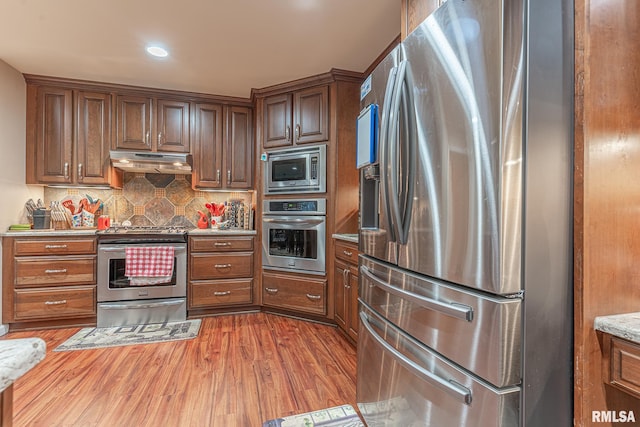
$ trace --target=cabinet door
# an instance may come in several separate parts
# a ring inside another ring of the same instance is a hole
[[[116,134],[115,149],[124,149],[148,151],[152,150],[151,119],[152,99],[147,97],[124,95],[119,95],[117,99],[116,128]]]
[[[402,0],[401,5],[401,37],[403,41],[407,36],[409,34],[432,13],[439,7],[440,4],[447,0]]]
[[[222,120],[223,109],[221,105],[211,104],[195,104],[194,153],[193,184],[194,188],[221,188],[223,118]]]
[[[157,117],[157,151],[163,152],[177,152],[190,153],[190,104],[187,102],[158,99],[156,104],[157,110]]]
[[[42,86],[37,89],[36,126],[35,150],[36,176],[37,183],[72,183],[71,169],[73,158],[72,117],[73,111],[72,103],[73,95],[72,90]]]
[[[335,304],[335,312],[334,314],[335,320],[339,327],[346,331],[347,331],[348,312],[348,303],[347,280],[348,266],[337,260],[335,262],[334,274]]]
[[[77,136],[76,147],[77,157],[74,169],[75,181],[80,184],[109,184],[109,151],[111,140],[111,117],[112,111],[111,94],[80,91],[77,94]]]
[[[232,106],[227,109],[227,134],[225,148],[226,187],[232,189],[249,189],[252,187],[253,173],[252,160],[253,156],[252,129],[252,108]]]
[[[294,142],[297,144],[322,142],[328,140],[328,86],[322,86],[299,91],[295,93],[293,102],[294,108]]]
[[[357,341],[359,324],[358,301],[358,286],[359,278],[357,274],[358,270],[356,266],[351,266],[348,278],[348,286],[347,291],[349,294],[348,302],[349,306],[349,319],[347,332],[353,339]]]
[[[292,145],[292,131],[291,127],[292,113],[292,98],[291,94],[283,94],[265,98],[263,102],[263,147],[268,148]]]

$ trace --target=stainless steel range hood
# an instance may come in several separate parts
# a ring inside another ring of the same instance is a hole
[[[112,165],[119,169],[130,172],[152,173],[173,174],[192,174],[192,155],[184,153],[169,153],[147,152],[125,151],[110,151],[110,156]]]

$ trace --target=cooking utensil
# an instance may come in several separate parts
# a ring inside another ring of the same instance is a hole
[[[71,215],[74,215],[76,212],[76,208],[72,200],[68,199],[62,201],[62,205],[70,211]]]

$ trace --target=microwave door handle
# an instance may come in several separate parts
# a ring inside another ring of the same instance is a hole
[[[381,203],[385,213],[385,227],[389,235],[388,242],[395,242],[396,238],[393,227],[389,199],[389,186],[387,173],[388,161],[388,134],[390,110],[394,91],[397,71],[397,67],[393,67],[389,73],[382,110],[379,140],[379,148],[380,158],[379,163],[380,171]]]
[[[390,189],[388,190],[389,198],[387,202],[390,206],[391,214],[391,219],[397,241],[401,244],[406,244],[402,231],[404,228],[402,224],[402,216],[400,212],[400,203],[399,199],[400,195],[398,161],[398,129],[400,118],[400,103],[402,96],[402,84],[405,76],[407,60],[401,62],[398,68],[398,73],[392,98],[391,106],[388,118],[389,122],[387,145],[387,164],[385,171],[388,175]]]

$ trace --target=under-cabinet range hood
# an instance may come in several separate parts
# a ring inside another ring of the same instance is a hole
[[[184,153],[166,153],[150,152],[128,151],[110,151],[110,156],[112,165],[119,169],[130,172],[152,173],[173,174],[192,174],[192,155]]]

